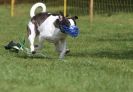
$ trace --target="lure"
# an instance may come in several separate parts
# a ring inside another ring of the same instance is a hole
[[[79,34],[79,28],[76,26],[75,25],[68,27],[64,25],[63,26],[62,24],[61,29],[63,32],[68,34],[73,37],[77,37]]]

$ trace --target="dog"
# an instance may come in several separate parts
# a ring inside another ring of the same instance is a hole
[[[76,16],[68,18],[64,16],[62,12],[61,12],[57,14],[46,12],[46,7],[44,3],[35,3],[37,4],[33,5],[30,11],[30,14],[31,18],[29,22],[27,27],[28,33],[28,38],[30,45],[30,52],[31,50],[32,54],[35,54],[36,52],[36,50],[41,50],[43,47],[44,41],[52,42],[55,46],[56,51],[59,53],[59,57],[60,59],[64,58],[65,54],[71,51],[67,48],[66,44],[67,46],[66,38],[69,33],[65,32],[65,27],[69,29],[70,28],[73,26],[77,28],[76,25],[76,20],[79,18]],[[35,14],[35,9],[41,6],[43,8],[43,12],[41,12],[35,15],[34,12]],[[38,39],[39,41],[39,45],[37,46],[34,45],[34,42],[36,37],[40,38]],[[77,37],[77,34],[76,35]]]

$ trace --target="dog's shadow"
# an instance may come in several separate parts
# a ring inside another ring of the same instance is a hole
[[[48,55],[43,53],[31,54],[22,53],[18,53],[17,55],[16,53],[16,57],[24,59],[52,59],[51,56]]]
[[[79,57],[90,58],[88,57],[97,58],[104,58],[117,59],[125,59],[132,60],[133,58],[133,50],[121,51],[110,51],[106,50],[108,51],[104,50],[106,51],[97,51],[93,52],[89,51],[91,52],[87,51],[85,52],[81,52],[73,53],[69,54],[70,58],[71,56],[75,57]]]
[[[85,58],[90,58],[88,57],[95,58],[102,58],[117,59],[122,59],[133,60],[133,50],[121,51],[109,51],[103,50],[105,51],[100,51],[90,52],[92,51],[88,52],[90,51],[82,52],[78,52],[74,53],[74,52],[69,53],[66,57],[74,57],[77,58],[75,57],[82,58],[80,57]],[[52,58],[51,56],[45,55],[46,56],[42,55],[33,55],[21,54],[17,54],[16,57],[24,59],[54,59],[54,57]]]

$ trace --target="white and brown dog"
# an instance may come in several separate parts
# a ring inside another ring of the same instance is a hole
[[[69,27],[73,25],[77,25],[76,24],[75,20],[79,18],[76,16],[70,18],[66,18],[63,14],[64,13],[54,14],[46,12],[46,8],[45,4],[41,3],[37,3],[33,5],[30,11],[31,20],[29,21],[27,29],[28,29],[28,37],[30,44],[30,49],[33,54],[36,52],[36,49],[41,49],[43,46],[43,42],[46,40],[50,42],[54,43],[55,47],[57,52],[59,52],[59,58],[64,58],[64,56],[68,51],[69,53],[69,49],[66,49],[66,41],[67,33],[66,33],[61,29],[61,25],[63,25]],[[40,5],[43,9],[43,12],[39,13],[35,15],[34,16],[36,8],[40,7]],[[35,47],[34,43],[35,39],[38,35],[39,39],[39,43],[38,47]]]

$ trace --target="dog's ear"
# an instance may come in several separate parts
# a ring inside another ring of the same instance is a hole
[[[78,16],[75,16],[71,18],[74,20],[78,19]]]
[[[59,21],[62,21],[63,20],[63,16],[61,15],[59,15]]]
[[[60,10],[59,14],[63,16],[64,17],[63,11],[62,13]]]
[[[62,21],[64,19],[64,15],[63,12],[60,11],[59,14],[59,21]]]

